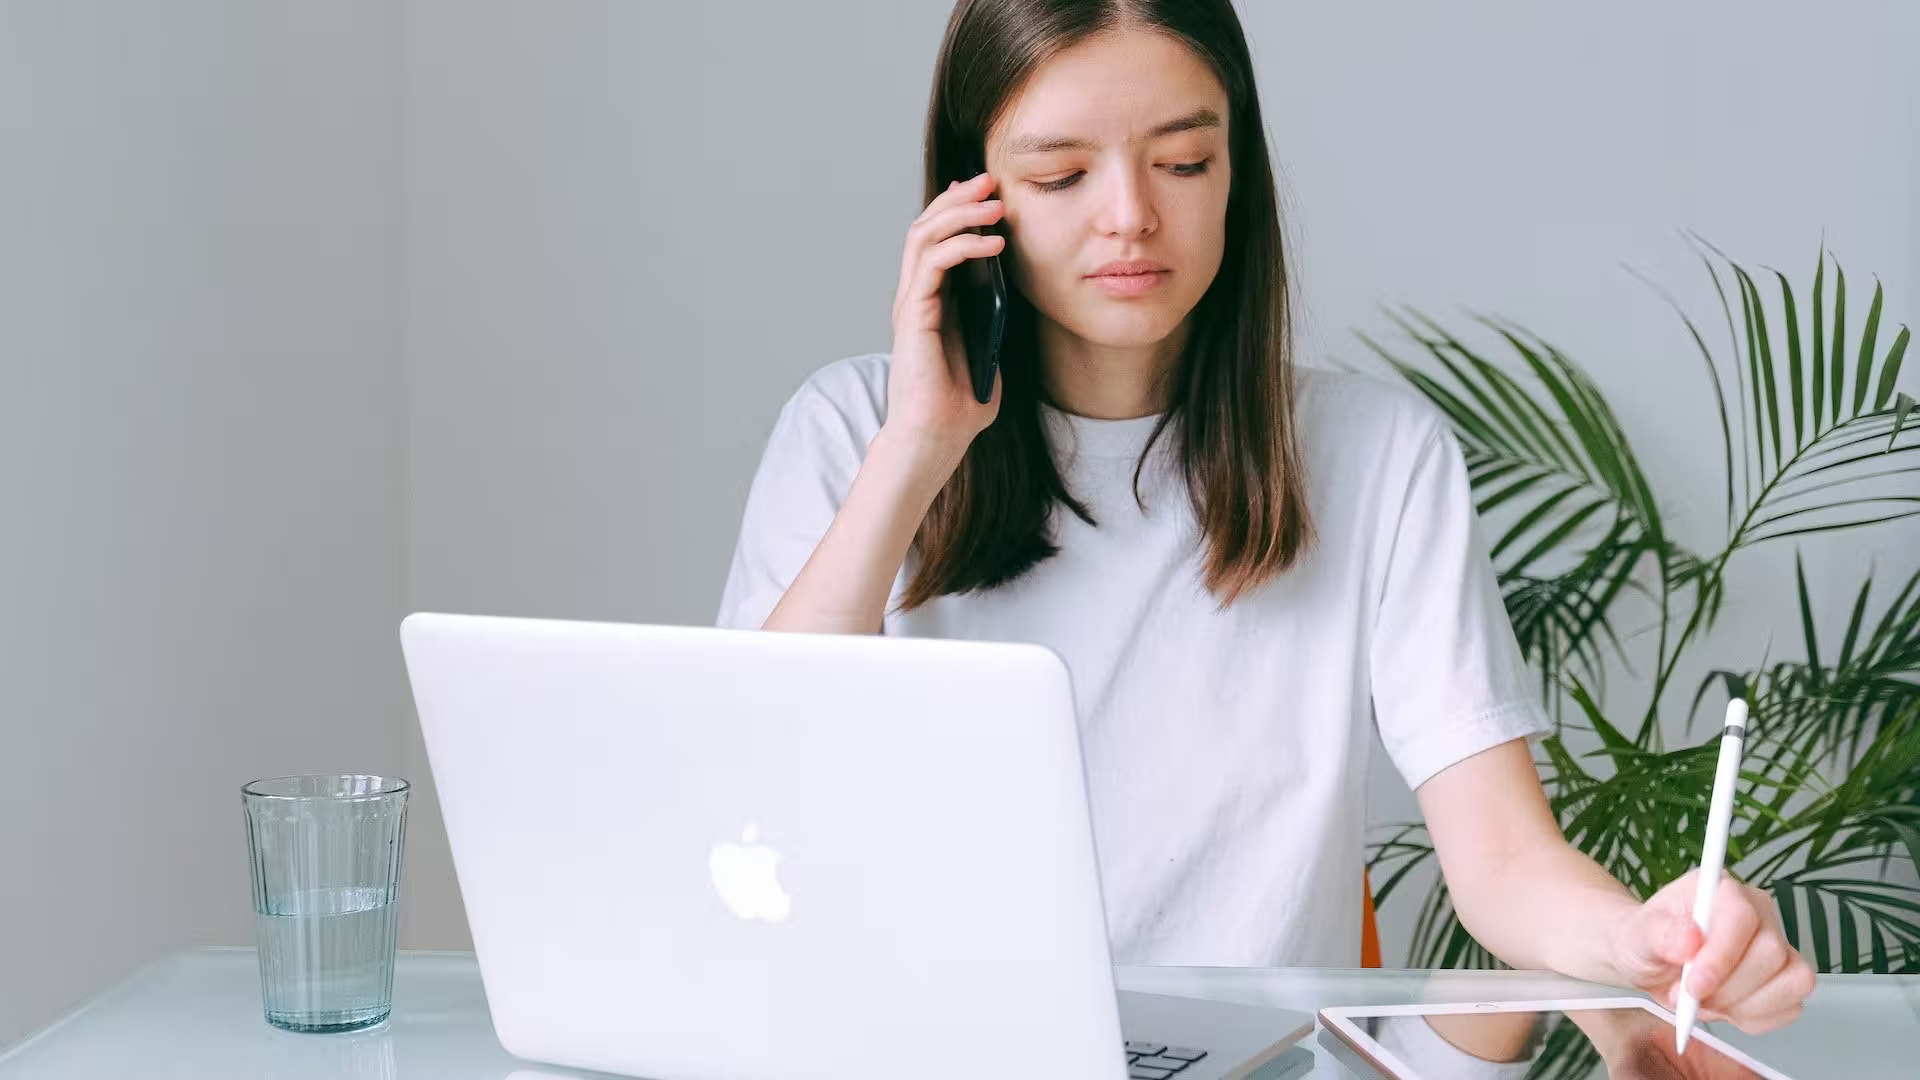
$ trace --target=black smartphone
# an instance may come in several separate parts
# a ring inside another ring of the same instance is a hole
[[[983,258],[968,259],[949,272],[955,311],[968,361],[970,379],[975,399],[983,405],[991,400],[1005,334],[1009,303],[1007,285],[1000,254]],[[973,230],[985,234],[1007,235],[1000,223]],[[984,171],[976,160],[961,181],[969,179]]]

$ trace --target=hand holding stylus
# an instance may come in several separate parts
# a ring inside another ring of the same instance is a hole
[[[1729,706],[1728,729],[1723,731],[1713,796],[1710,800],[1702,867],[1673,881],[1632,912],[1615,935],[1616,967],[1629,981],[1678,1014],[1676,1049],[1683,1051],[1693,1021],[1727,1019],[1752,1034],[1781,1027],[1796,1018],[1815,984],[1812,969],[1787,940],[1772,895],[1730,879],[1721,871],[1747,718],[1746,702],[1737,700]]]
[[[1712,914],[1720,883],[1731,820],[1732,802],[1739,775],[1748,711],[1744,700],[1737,696],[1729,700],[1710,801],[1701,863],[1696,884],[1692,918],[1704,941],[1709,933]],[[1676,1003],[1676,1052],[1684,1052],[1699,1011],[1699,1000],[1688,986],[1694,963],[1690,960],[1683,965]]]

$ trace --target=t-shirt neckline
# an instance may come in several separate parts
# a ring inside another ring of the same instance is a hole
[[[1150,437],[1164,414],[1116,420],[1091,418],[1069,413],[1043,402],[1041,406],[1049,437],[1061,449],[1084,456],[1105,457],[1138,457],[1144,450]],[[1156,449],[1167,442],[1171,431],[1162,434]]]

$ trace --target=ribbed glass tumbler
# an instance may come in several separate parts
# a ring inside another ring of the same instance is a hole
[[[398,921],[398,898],[409,784],[403,779],[365,775],[305,775],[255,781],[243,787],[264,1012],[269,1024],[299,1033],[353,1031],[377,1025],[390,1016]]]

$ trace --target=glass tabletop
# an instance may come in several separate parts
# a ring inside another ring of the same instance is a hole
[[[396,974],[394,1017],[381,1027],[350,1035],[301,1035],[270,1028],[261,1017],[257,963],[253,949],[200,949],[165,958],[97,996],[60,1021],[0,1054],[0,1080],[97,1080],[109,1077],[211,1080],[228,1077],[310,1080],[534,1080],[591,1075],[519,1061],[503,1051],[493,1033],[473,954],[402,951]],[[1379,970],[1122,968],[1116,978],[1125,989],[1282,1006],[1309,1012],[1327,1006],[1618,996],[1615,989],[1537,973]],[[1712,1029],[1734,1045],[1799,1079],[1912,1080],[1920,1068],[1920,976],[1823,976],[1801,1020],[1786,1031],[1751,1038],[1720,1024]],[[1316,1077],[1349,1077],[1350,1073],[1311,1037]]]

